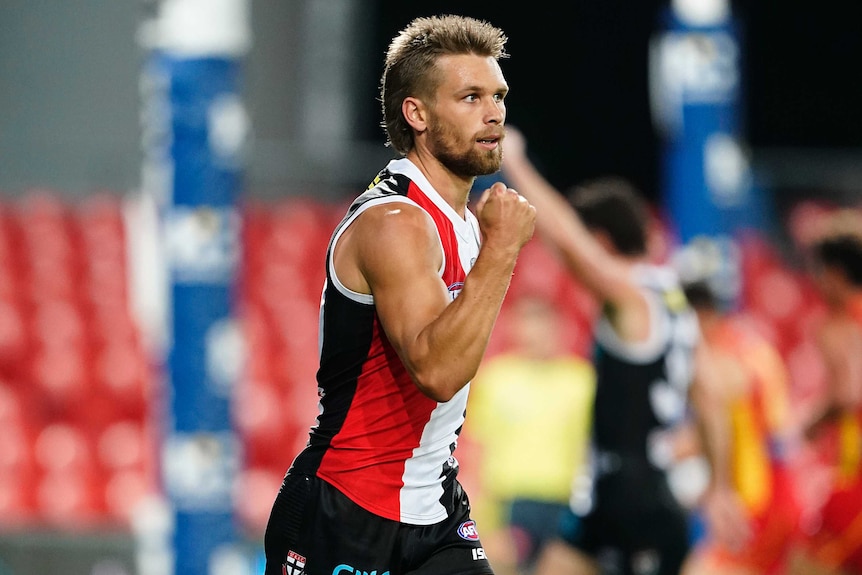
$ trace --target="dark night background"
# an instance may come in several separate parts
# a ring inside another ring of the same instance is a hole
[[[558,188],[597,174],[616,172],[632,178],[651,198],[657,195],[660,146],[649,114],[647,48],[666,3],[658,0],[582,0],[566,3],[531,3],[529,9],[517,4],[436,1],[418,4],[394,0],[379,0],[373,52],[376,72],[382,67],[382,57],[392,36],[414,16],[456,12],[484,19],[504,29],[509,37],[507,48],[511,56],[501,64],[512,91],[508,98],[509,123],[520,126],[529,139],[532,154]],[[858,78],[862,65],[862,2],[829,0],[808,2],[754,1],[731,4],[741,30],[744,134],[755,158],[758,150],[782,148],[815,149],[819,151],[858,149],[862,144],[862,79]],[[367,138],[380,137],[376,77],[369,80],[363,99],[368,101]]]

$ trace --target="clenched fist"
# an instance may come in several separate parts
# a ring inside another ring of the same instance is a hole
[[[512,188],[507,188],[503,182],[495,182],[492,186],[484,191],[477,204],[476,211],[483,237],[483,245],[503,249],[511,249],[517,252],[532,238],[535,226],[536,212],[534,207],[522,196]]]

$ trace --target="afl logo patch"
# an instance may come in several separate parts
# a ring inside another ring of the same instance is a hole
[[[477,530],[474,521],[470,520],[463,523],[459,526],[458,531],[459,536],[464,539],[468,541],[477,541],[479,538]]]

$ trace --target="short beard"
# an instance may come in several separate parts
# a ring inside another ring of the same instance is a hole
[[[429,129],[429,147],[440,162],[450,171],[457,176],[467,178],[492,174],[499,171],[502,163],[501,147],[485,152],[477,152],[472,149],[465,153],[456,152],[450,143],[456,140],[457,136],[444,127],[434,126]]]

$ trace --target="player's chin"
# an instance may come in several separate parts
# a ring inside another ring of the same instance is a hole
[[[483,157],[481,163],[481,170],[480,175],[487,175],[495,173],[500,170],[502,163],[502,158],[501,149],[499,146],[497,149],[488,151]]]

